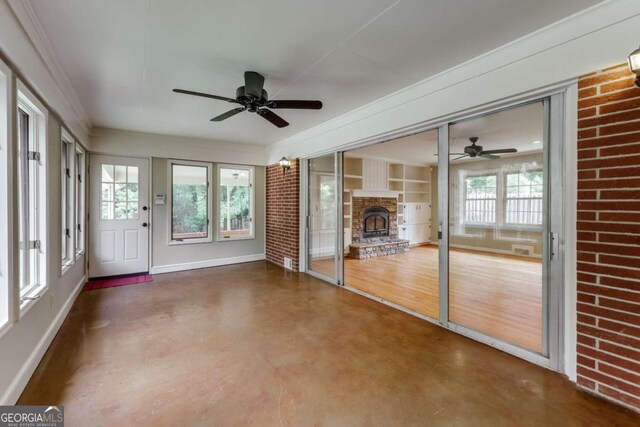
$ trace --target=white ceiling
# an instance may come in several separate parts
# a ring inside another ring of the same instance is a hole
[[[455,123],[450,128],[450,134],[451,140],[449,149],[451,153],[464,152],[464,147],[470,145],[469,137],[479,137],[477,144],[488,150],[508,148],[516,148],[519,154],[528,153],[542,150],[543,130],[543,106],[542,102],[535,103]],[[437,164],[438,141],[438,133],[436,129],[424,132],[386,142],[357,149],[346,153],[346,157],[364,157],[377,158],[411,164]],[[452,159],[459,157],[451,155]]]
[[[76,91],[94,126],[258,144],[270,144],[331,119],[509,42],[599,2],[595,0],[548,0],[526,1],[504,0],[315,0],[108,0],[30,0],[38,20]],[[321,111],[279,110],[291,126],[281,129],[250,113],[243,113],[222,123],[211,123],[209,119],[230,109],[227,103],[171,93],[172,88],[181,88],[233,97],[245,70],[258,71],[267,78],[265,87],[273,99],[321,99],[325,105]]]

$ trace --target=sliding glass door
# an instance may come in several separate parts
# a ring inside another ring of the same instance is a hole
[[[469,329],[540,354],[545,353],[545,323],[547,284],[544,274],[546,232],[548,228],[548,170],[546,160],[545,103],[543,101],[452,124],[449,128],[449,228],[448,254],[449,264],[449,321]]]
[[[562,353],[563,259],[563,127],[564,95],[557,94],[541,100],[454,122],[442,124],[439,128],[352,150],[307,160],[307,271],[371,298],[438,322],[446,327],[539,364],[559,370]]]
[[[337,254],[338,207],[338,201],[337,168],[336,153],[307,160],[308,171],[307,175],[308,185],[307,210],[307,270],[313,272],[330,281],[337,282],[338,277]]]

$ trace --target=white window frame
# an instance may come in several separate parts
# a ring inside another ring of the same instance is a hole
[[[169,159],[168,161],[167,180],[168,184],[167,191],[167,219],[167,236],[169,245],[185,245],[192,244],[209,243],[213,242],[213,207],[212,174],[213,170],[212,163],[207,162],[189,161],[185,160]],[[207,171],[207,217],[208,222],[207,227],[207,237],[199,238],[177,239],[173,239],[172,232],[173,210],[173,165],[184,166],[206,167]]]
[[[0,338],[11,328],[14,312],[14,289],[10,284],[14,283],[13,256],[14,229],[13,224],[13,186],[14,182],[12,161],[15,151],[11,142],[13,115],[13,77],[10,68],[0,60],[0,129],[5,129],[0,135],[0,176],[5,177],[4,183],[0,187],[0,205],[5,207],[0,209]]]
[[[75,262],[75,180],[75,143],[74,139],[66,129],[62,128],[61,147],[61,230],[60,235],[61,239],[66,239],[65,250],[62,254],[62,266],[61,275],[65,274]],[[66,159],[62,159],[62,155],[66,153]],[[62,148],[66,147],[66,151]]]
[[[461,223],[465,226],[490,226],[492,227],[501,224],[501,219],[499,216],[499,212],[498,208],[500,201],[500,194],[499,190],[500,178],[500,172],[487,170],[474,173],[468,173],[463,176],[462,185],[462,194],[463,192],[461,208]],[[494,216],[495,220],[492,222],[482,222],[466,221],[467,207],[467,187],[466,182],[468,178],[486,177],[496,176],[496,194],[495,199],[468,199],[471,200],[495,200],[495,209]]]
[[[540,199],[541,203],[544,204],[544,195],[540,197],[530,197],[526,198],[520,197],[508,197],[508,175],[513,174],[523,174],[522,170],[508,170],[503,172],[503,183],[504,181],[503,190],[503,203],[502,201],[504,215],[503,216],[503,225],[510,228],[538,230],[542,228],[544,221],[544,217],[541,224],[523,223],[513,223],[507,221],[507,204],[509,200],[521,200],[525,199],[534,200]],[[526,172],[538,172],[543,173],[543,169],[533,169]],[[544,216],[544,210],[543,212],[543,218]]]
[[[39,158],[36,179],[37,192],[36,196],[37,204],[36,232],[34,237],[39,241],[38,257],[36,262],[38,271],[36,282],[25,289],[21,289],[22,272],[18,275],[19,279],[14,281],[17,287],[17,293],[19,297],[19,304],[20,316],[23,316],[48,289],[47,279],[48,275],[47,232],[48,228],[47,183],[47,142],[46,135],[48,115],[48,111],[38,100],[21,82],[17,80],[17,102],[16,111],[22,110],[30,116],[29,127],[30,146],[32,143],[39,153]],[[16,142],[18,142],[18,117],[16,113]],[[23,216],[16,221],[24,222],[29,220]],[[28,255],[24,265],[29,265]],[[19,252],[19,256],[24,255]]]
[[[85,253],[86,205],[86,152],[80,144],[76,141],[74,154],[75,180],[75,196],[74,200],[75,228],[75,240],[74,251],[76,260]],[[79,159],[76,165],[76,155]]]
[[[216,200],[215,207],[216,241],[221,242],[229,241],[248,240],[255,239],[255,167],[246,165],[228,164],[216,164]],[[220,232],[220,185],[221,181],[220,174],[222,169],[240,169],[249,171],[250,196],[249,201],[250,205],[249,209],[250,227],[250,234],[242,236],[222,236]]]

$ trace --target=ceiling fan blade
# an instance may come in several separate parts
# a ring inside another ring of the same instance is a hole
[[[278,115],[271,111],[265,108],[264,108],[257,111],[258,114],[276,126],[280,128],[286,127],[290,124]]]
[[[479,154],[479,156],[488,159],[498,159],[501,157],[493,154],[489,154],[485,152],[483,152]]]
[[[317,110],[321,109],[323,105],[321,101],[313,100],[275,100],[268,103],[268,107],[274,109],[310,109]]]
[[[513,148],[509,148],[505,149],[487,150],[482,151],[480,154],[495,154],[512,153],[516,153],[517,151],[517,149]]]
[[[466,153],[449,153],[450,157],[452,155],[466,155]],[[435,154],[434,155],[434,156],[438,156],[439,154],[437,153]]]
[[[173,92],[184,94],[197,96],[215,99],[230,102],[236,103],[238,102],[234,99],[215,95],[192,91],[179,89],[173,89]]]
[[[212,122],[219,122],[227,119],[241,112],[245,111],[245,107],[240,107],[242,108],[237,108],[229,111],[211,119]]]
[[[459,157],[449,160],[451,161],[455,161],[469,156],[466,154],[464,155],[463,155]]]
[[[252,96],[257,99],[261,99],[262,95],[262,91],[264,84],[265,80],[263,76],[256,72],[250,71],[244,72],[245,82],[245,94],[248,96]]]

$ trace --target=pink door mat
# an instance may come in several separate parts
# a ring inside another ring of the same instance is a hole
[[[153,276],[147,273],[133,276],[111,278],[99,279],[91,280],[86,283],[82,291],[102,289],[129,285],[136,284],[144,283],[153,281]]]

